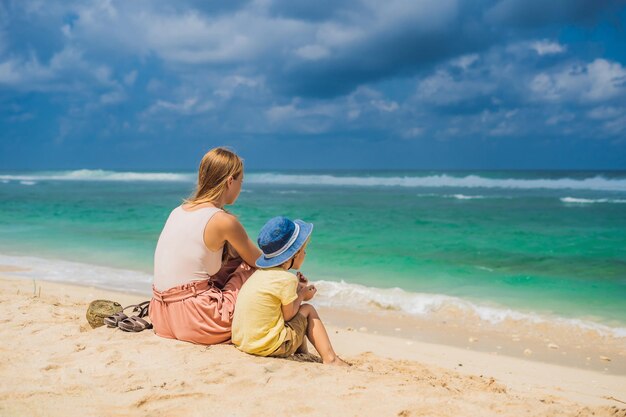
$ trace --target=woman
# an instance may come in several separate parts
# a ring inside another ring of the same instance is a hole
[[[160,235],[155,253],[154,267],[153,297],[150,303],[149,313],[156,335],[202,344],[215,344],[230,340],[232,316],[238,291],[254,270],[248,265],[253,265],[261,252],[249,238],[238,219],[222,209],[226,205],[233,204],[239,196],[243,180],[243,162],[235,153],[223,148],[214,148],[203,157],[199,168],[197,188],[193,196],[172,211]]]

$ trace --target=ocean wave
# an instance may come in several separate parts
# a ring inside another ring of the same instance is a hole
[[[456,195],[446,196],[449,197],[461,200],[479,199],[483,199],[486,197],[479,195],[473,196],[469,196],[461,194],[454,194]]]
[[[142,272],[101,266],[54,259],[46,259],[28,256],[16,256],[0,255],[0,265],[16,267],[25,270],[15,272],[5,273],[14,276],[31,279],[73,284],[84,286],[91,286],[120,291],[130,291],[147,294],[151,294],[152,275]]]
[[[0,175],[0,181],[44,181],[48,180],[61,181],[144,181],[181,182],[193,182],[196,178],[195,174],[174,173],[121,172],[101,170],[93,170],[84,169],[80,170],[30,173],[28,174],[10,175]]]
[[[20,184],[25,185],[32,186],[30,185],[34,185],[38,182],[34,181],[31,181],[24,180],[20,181]]]
[[[491,272],[495,271],[494,270],[494,269],[479,265],[476,265],[475,268],[486,271]]]
[[[616,327],[610,327],[599,323],[577,319],[550,317],[534,313],[517,311],[501,307],[496,307],[476,304],[460,298],[438,294],[416,293],[403,290],[399,288],[374,288],[352,283],[329,281],[316,281],[315,284],[319,291],[315,299],[317,305],[332,307],[340,307],[352,309],[375,308],[385,310],[400,311],[406,314],[421,317],[436,314],[452,313],[456,317],[470,317],[474,315],[482,321],[493,324],[501,323],[508,320],[533,324],[549,322],[595,331],[602,335],[608,335],[620,338],[626,337],[626,328]]]
[[[379,310],[397,311],[418,317],[427,317],[431,315],[448,315],[452,314],[453,318],[464,317],[474,317],[488,323],[496,324],[509,320],[531,324],[550,322],[595,331],[602,335],[608,335],[621,338],[626,337],[626,328],[610,327],[596,322],[558,317],[551,317],[534,313],[517,311],[505,308],[477,304],[460,298],[439,294],[415,293],[396,288],[383,289],[343,282],[319,280],[314,282],[319,291],[313,302],[315,305],[356,310]],[[24,270],[4,273],[8,275],[28,279],[49,281],[86,286],[90,286],[119,291],[129,291],[143,294],[147,296],[151,295],[152,274],[143,272],[54,259],[46,259],[29,256],[15,256],[0,254],[0,265],[16,267]]]
[[[560,199],[563,203],[574,204],[582,204],[605,203],[626,203],[626,199],[608,199],[604,198],[600,199],[591,199],[579,198],[569,197],[565,197]]]
[[[555,179],[488,178],[477,175],[458,177],[446,174],[421,176],[354,176],[281,174],[277,173],[251,173],[246,176],[246,183],[272,185],[306,185],[373,187],[385,187],[389,186],[415,188],[491,188],[514,189],[564,189],[614,191],[626,191],[626,179],[610,179],[599,175],[582,179],[563,178]],[[8,174],[0,175],[0,181],[44,181],[48,180],[63,181],[150,181],[173,182],[196,182],[196,173],[140,172],[125,172],[83,169],[70,171],[39,172],[18,174]],[[467,196],[455,193],[454,198],[480,198],[477,196]]]
[[[450,194],[428,193],[420,193],[415,195],[418,197],[431,197],[442,198],[463,200],[482,199],[514,199],[515,197],[511,195],[507,196],[508,195],[491,195],[487,196],[483,195],[476,195],[454,194]]]
[[[368,187],[375,186],[422,187],[489,188],[522,189],[564,189],[618,191],[626,191],[626,179],[610,179],[598,176],[582,179],[563,178],[559,179],[522,179],[506,178],[500,179],[483,177],[476,175],[470,175],[462,177],[456,177],[445,174],[424,176],[384,177],[366,177],[322,175],[297,175],[293,174],[257,173],[246,176],[246,182],[254,184],[301,185],[350,186]]]

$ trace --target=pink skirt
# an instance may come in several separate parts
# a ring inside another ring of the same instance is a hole
[[[241,263],[229,276],[222,289],[218,288],[219,282],[208,280],[195,281],[181,286],[174,287],[162,292],[153,287],[153,295],[149,308],[149,316],[156,334],[162,337],[176,339],[206,345],[221,343],[230,340],[232,319],[238,293],[244,283],[255,270],[245,263]]]

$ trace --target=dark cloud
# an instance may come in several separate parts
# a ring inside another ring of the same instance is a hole
[[[361,3],[350,1],[328,0],[309,1],[307,0],[275,0],[270,5],[269,10],[272,15],[306,21],[314,21],[318,22],[346,18],[348,14],[354,14],[363,13],[366,9],[365,5]]]
[[[372,82],[377,82],[388,78],[405,77],[418,73],[454,56],[483,50],[495,41],[488,27],[477,24],[477,11],[462,9],[451,11],[442,10],[442,14],[453,14],[453,17],[441,17],[442,22],[431,27],[423,27],[411,20],[398,16],[396,21],[387,22],[362,38],[341,46],[334,50],[331,46],[328,57],[317,60],[306,60],[293,63],[278,71],[274,81],[277,90],[287,94],[317,97],[331,97],[349,93],[359,86]]]
[[[487,21],[497,24],[510,24],[522,27],[539,27],[544,25],[557,24],[573,25],[578,24],[594,24],[601,18],[618,12],[626,3],[622,0],[552,0],[548,1],[540,0],[500,0],[486,11]]]
[[[174,3],[175,7],[187,10],[199,11],[208,15],[217,15],[231,12],[242,9],[252,1],[250,0],[230,0],[226,1],[212,0],[181,0],[176,2],[172,2],[167,0],[161,0],[161,4],[166,7],[171,7]]]
[[[423,71],[444,60],[466,52],[480,51],[489,41],[485,38],[468,39],[463,46],[454,41],[455,37],[450,34],[435,34],[419,35],[403,34],[397,37],[385,37],[378,39],[372,39],[355,46],[345,55],[319,63],[298,63],[273,79],[276,90],[288,95],[316,97],[332,97],[349,93],[358,86],[390,78],[410,76]]]
[[[10,48],[10,52],[14,55],[34,53],[42,60],[47,60],[57,51],[63,47],[64,39],[61,29],[63,18],[63,11],[53,6],[45,10],[41,7],[26,7],[25,2],[10,1],[0,6],[0,30],[5,33],[4,37],[0,31],[0,44],[3,40],[6,45],[0,45],[0,53],[2,46]]]
[[[557,23],[573,25],[594,22],[602,16],[614,12],[624,1],[605,1],[591,2],[583,0],[558,0],[551,2],[540,0],[523,1],[519,0],[504,0],[493,4],[482,2],[459,4],[453,18],[441,25],[425,28],[413,21],[406,21],[401,18],[378,31],[374,30],[367,36],[335,51],[331,49],[328,56],[319,60],[301,61],[271,72],[277,75],[274,80],[276,90],[288,94],[316,97],[331,97],[348,93],[361,85],[386,79],[418,73],[454,56],[483,51],[490,46],[523,39],[526,34],[511,32],[509,24],[538,27]],[[381,10],[386,7],[381,3]],[[486,13],[484,8],[490,6]],[[534,52],[527,48],[529,54]]]
[[[58,3],[18,1],[0,3],[0,163],[45,150],[39,160],[71,160],[72,151],[99,153],[93,160],[111,158],[123,165],[124,156],[148,154],[155,158],[155,167],[173,157],[183,160],[209,143],[239,143],[243,149],[261,149],[267,144],[290,141],[310,150],[309,163],[323,158],[318,143],[325,143],[324,153],[345,152],[358,146],[364,156],[395,144],[409,153],[423,146],[445,153],[439,160],[453,157],[455,146],[467,139],[477,146],[496,140],[525,143],[532,149],[541,149],[541,140],[580,142],[591,138],[609,143],[626,154],[626,55],[622,31],[601,29],[626,16],[624,2],[567,0],[513,0],[464,2],[452,0],[327,1],[211,2],[188,0],[178,2],[138,1],[82,1]],[[570,34],[578,29],[581,34],[573,42]]]

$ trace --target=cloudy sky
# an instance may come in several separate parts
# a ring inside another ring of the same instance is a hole
[[[593,0],[358,0],[158,1],[154,0],[98,1],[0,0],[0,169],[87,168],[124,169],[193,169],[204,151],[215,145],[229,145],[241,154],[250,168],[481,169],[626,169],[626,1]]]

